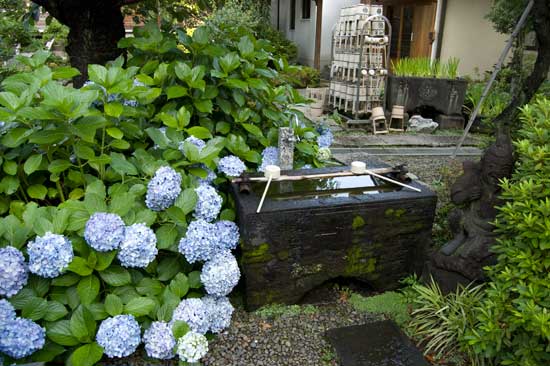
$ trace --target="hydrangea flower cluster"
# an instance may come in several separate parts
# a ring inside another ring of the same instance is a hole
[[[196,188],[195,191],[197,195],[197,202],[195,208],[194,214],[195,218],[204,220],[210,222],[214,220],[219,214],[221,210],[223,201],[222,197],[217,193],[216,189],[208,185],[203,184]]]
[[[264,172],[266,167],[270,165],[279,165],[279,149],[275,147],[266,147],[262,152],[262,162],[259,168],[258,169],[259,172]]]
[[[126,357],[133,353],[137,348],[141,341],[141,330],[139,325],[135,318],[131,315],[117,315],[103,320],[99,327],[96,337],[97,343],[104,349],[104,353],[110,358],[117,357]]]
[[[215,333],[219,333],[230,326],[231,320],[232,315],[234,311],[234,308],[227,297],[216,297],[208,295],[203,298],[203,303],[207,310],[209,317],[209,328],[211,332]]]
[[[218,236],[218,240],[217,242],[219,251],[226,250],[232,250],[236,248],[239,241],[240,236],[238,227],[233,221],[222,220],[215,223],[215,230]]]
[[[16,314],[15,310],[11,304],[6,300],[1,298],[0,303],[0,324],[3,324],[8,321],[16,318]]]
[[[209,330],[210,322],[209,314],[202,300],[197,298],[189,298],[181,301],[174,311],[172,317],[170,324],[170,326],[174,324],[175,321],[181,320],[187,323],[192,331],[202,334],[205,334]]]
[[[124,99],[122,103],[125,106],[134,107],[134,108],[138,106],[140,104],[135,100],[130,100]]]
[[[227,156],[221,159],[218,163],[218,170],[226,175],[230,177],[238,177],[246,170],[246,166],[242,160],[235,156]]]
[[[233,255],[229,252],[223,252],[216,255],[204,265],[200,278],[208,294],[216,296],[227,296],[237,284],[240,278],[240,272],[237,261]]]
[[[144,224],[138,224],[134,224],[126,228],[124,238],[120,245],[120,249],[118,253],[118,258],[123,267],[131,267],[144,268],[153,261],[158,253],[158,250],[156,246],[157,240],[154,232]]]
[[[331,150],[329,148],[323,147],[318,149],[317,158],[320,161],[328,161],[332,156]]]
[[[9,298],[17,293],[27,284],[28,276],[27,268],[23,254],[15,248],[11,246],[8,246],[4,248],[0,248],[0,295]]]
[[[331,132],[330,128],[322,126],[317,128],[318,133],[320,134],[317,138],[317,143],[320,149],[321,148],[328,148],[332,145],[334,137],[332,132]]]
[[[125,230],[125,224],[120,216],[116,214],[110,213],[97,212],[90,217],[86,224],[84,236],[87,243],[94,249],[101,252],[111,251],[117,249],[124,238]]]
[[[21,318],[16,318],[3,322],[5,321],[0,322],[0,352],[1,352],[15,359],[19,359],[30,355],[44,346],[45,342],[45,329],[41,327],[36,323],[29,319]]]
[[[188,142],[192,144],[198,148],[199,152],[206,146],[206,144],[204,140],[197,138],[194,136],[190,136],[184,140],[184,142]],[[182,143],[182,147],[183,149],[183,145]]]
[[[176,341],[174,337],[170,326],[167,322],[155,321],[151,325],[144,333],[143,340],[147,354],[150,357],[158,359],[171,359],[174,355],[174,348],[176,345]]]
[[[177,353],[180,359],[185,362],[193,363],[197,362],[208,353],[208,341],[204,335],[198,333],[192,332],[188,332],[182,337],[178,340],[177,347]]]
[[[181,175],[171,168],[166,166],[160,168],[156,171],[154,176],[149,183],[145,201],[148,208],[154,211],[162,211],[172,206],[181,192],[181,185],[182,179]]]
[[[192,264],[198,261],[205,261],[211,258],[214,253],[217,237],[214,224],[211,224],[201,219],[191,222],[187,229],[186,236],[180,240],[178,248],[179,252],[183,254],[187,261]]]
[[[63,270],[67,267],[72,260],[74,256],[72,245],[70,241],[64,236],[47,232],[44,236],[38,237],[33,241],[29,242],[27,246],[27,252],[29,256],[29,270],[33,273],[46,278],[54,278],[60,275]]]
[[[203,169],[207,172],[207,174],[206,178],[202,179],[203,178],[198,179],[199,185],[211,185],[212,183],[217,177],[216,173],[207,167],[203,164],[199,164],[201,165],[199,167]]]

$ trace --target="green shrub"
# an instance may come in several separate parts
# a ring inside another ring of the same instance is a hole
[[[276,144],[279,126],[288,125],[292,111],[286,107],[302,99],[289,85],[273,86],[279,71],[268,66],[272,63],[283,72],[285,64],[276,62],[265,48],[269,44],[246,33],[237,34],[222,45],[212,42],[209,27],[197,28],[191,37],[181,30],[176,34],[161,33],[155,26],[148,25],[120,43],[131,52],[126,68],[121,57],[107,66],[89,65],[89,84],[80,90],[64,84],[79,71],[66,67],[53,70],[44,64],[49,54],[41,51],[25,61],[29,70],[4,79],[0,96],[0,215],[0,247],[13,246],[28,256],[28,242],[48,232],[63,235],[71,241],[74,257],[61,276],[53,279],[31,275],[28,284],[9,300],[22,316],[30,318],[46,328],[47,341],[44,347],[29,358],[35,361],[60,362],[69,358],[69,364],[84,366],[96,364],[104,351],[95,343],[97,326],[108,317],[123,313],[134,315],[144,329],[157,320],[168,321],[182,298],[202,296],[205,292],[200,280],[201,263],[190,264],[178,251],[178,242],[185,236],[196,206],[198,178],[207,178],[207,169],[215,170],[221,157],[234,155],[245,161],[252,172],[260,162],[262,148]],[[96,212],[116,213],[127,224],[143,223],[155,232],[158,255],[146,268],[124,268],[115,251],[99,252],[88,246],[83,234],[88,219]],[[144,204],[148,184],[158,168],[169,166],[182,176],[181,193],[170,208],[154,212]],[[305,124],[294,131],[301,139],[296,145],[297,166],[315,163],[317,132]],[[220,173],[214,183],[224,201],[219,220],[235,220],[232,198],[223,191],[229,180]],[[202,150],[185,140],[192,136],[206,141]],[[175,334],[183,335],[182,326],[176,322]]]
[[[422,344],[424,353],[433,357],[438,360],[464,353],[469,364],[473,366],[485,364],[485,360],[475,354],[463,339],[465,332],[477,323],[473,309],[483,297],[483,287],[479,286],[473,287],[459,288],[455,292],[444,295],[437,284],[432,280],[429,285],[424,285],[415,281],[408,281],[411,285],[404,290],[405,297],[412,306],[411,319],[407,326],[407,331],[411,336]]]
[[[308,87],[313,88],[319,87],[320,83],[320,74],[319,70],[311,67],[305,66],[291,66],[288,71],[282,74],[282,81],[291,84],[295,88],[303,89]]]
[[[265,6],[260,3],[238,0],[228,0],[222,7],[214,11],[205,22],[213,31],[212,36],[219,42],[225,42],[226,39],[231,39],[232,34],[237,34],[245,29],[251,32],[258,38],[269,41],[271,45],[270,51],[274,54],[276,58],[282,57],[292,64],[296,61],[298,51],[296,44],[287,39],[284,34],[271,26],[269,19],[269,13],[266,14]]]
[[[550,364],[550,103],[550,99],[540,98],[523,108],[521,117],[522,125],[515,146],[518,158],[515,171],[512,178],[502,183],[502,198],[507,202],[501,207],[495,223],[499,238],[498,243],[492,248],[498,256],[498,263],[487,271],[491,280],[486,293],[486,297],[477,310],[479,323],[471,325],[468,340],[479,354],[495,358],[499,365],[538,366]]]
[[[352,294],[349,300],[350,304],[356,309],[360,311],[383,315],[388,318],[393,320],[402,327],[409,319],[407,304],[403,295],[397,292],[389,291],[378,295],[365,297],[355,293]]]

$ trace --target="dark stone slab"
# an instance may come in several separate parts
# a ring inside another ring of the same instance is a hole
[[[386,320],[363,325],[332,329],[326,332],[326,336],[335,348],[342,366],[429,366],[422,354],[399,328],[393,321]]]
[[[388,78],[388,88],[387,109],[391,110],[393,105],[401,105],[405,106],[405,112],[410,114],[420,107],[430,107],[444,115],[461,115],[467,87],[467,81],[463,79],[444,79],[413,77],[398,77],[390,75]]]
[[[429,188],[417,182],[409,182],[413,186],[421,189],[422,193],[379,186],[369,188],[380,189],[379,193],[356,191],[347,194],[329,185],[328,189],[335,194],[329,195],[315,194],[317,188],[314,184],[304,198],[283,184],[289,182],[279,182],[271,187],[261,212],[255,213],[264,188],[253,185],[250,193],[241,193],[238,185],[233,185],[232,190],[236,204],[241,235],[242,260],[241,265],[246,287],[246,304],[250,311],[267,304],[273,303],[296,304],[310,291],[328,281],[343,277],[356,279],[379,291],[399,287],[399,280],[412,273],[420,274],[427,258],[426,251],[430,242],[437,197]],[[343,171],[345,167],[284,172],[286,174],[298,174]],[[370,168],[385,167],[377,159],[366,163]],[[297,197],[290,199],[279,199],[284,196]]]

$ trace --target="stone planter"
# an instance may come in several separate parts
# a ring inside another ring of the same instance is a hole
[[[378,181],[373,182],[368,176],[355,177],[346,179],[302,181],[298,184],[287,182],[273,182],[260,214],[256,211],[265,182],[252,184],[250,193],[241,193],[239,185],[233,184],[232,189],[238,212],[238,220],[241,232],[242,259],[241,264],[246,286],[246,300],[248,309],[252,310],[270,303],[295,304],[311,290],[327,281],[342,277],[353,278],[364,282],[378,290],[394,289],[399,285],[399,280],[414,272],[420,272],[426,257],[426,250],[429,245],[437,198],[435,194],[425,186],[417,182],[409,183],[422,189],[421,193],[397,189],[397,186],[387,186]],[[332,168],[283,172],[290,175],[344,170],[349,168]],[[367,166],[374,168],[382,166],[368,161]]]
[[[467,87],[467,81],[463,79],[446,79],[411,77],[405,77],[389,76],[388,80],[387,101],[387,109],[391,110],[394,105],[401,105],[405,107],[405,112],[411,115],[421,107],[429,107],[435,110],[436,114],[434,120],[439,123],[440,129],[459,128],[463,128],[465,123],[462,113],[462,109]]]

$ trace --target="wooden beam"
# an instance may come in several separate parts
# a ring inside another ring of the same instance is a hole
[[[321,70],[320,60],[321,56],[322,32],[323,8],[323,0],[316,0],[316,28],[315,43],[314,66],[317,70]]]

